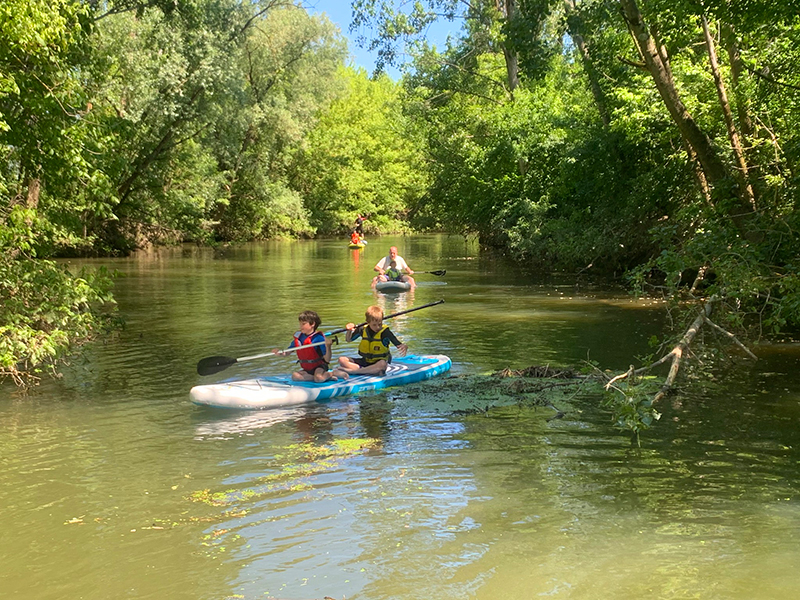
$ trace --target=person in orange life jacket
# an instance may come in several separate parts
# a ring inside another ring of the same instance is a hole
[[[405,356],[409,347],[405,343],[401,343],[388,327],[383,325],[383,310],[378,306],[374,305],[367,308],[365,315],[367,326],[356,328],[355,323],[348,323],[346,337],[347,342],[361,338],[358,350],[360,356],[355,358],[339,357],[339,370],[352,374],[364,374],[383,375],[391,361],[390,344],[394,344],[398,349],[398,356]]]
[[[347,379],[349,374],[338,369],[329,372],[329,363],[331,359],[331,347],[333,340],[317,330],[321,323],[321,319],[315,311],[306,310],[298,315],[299,329],[287,350],[274,349],[272,354],[280,354],[284,355],[298,347],[311,344],[321,344],[313,347],[296,350],[301,368],[292,374],[292,379],[296,381],[308,381],[323,382],[329,380],[336,380],[340,377]]]
[[[382,258],[373,269],[378,275],[372,279],[372,288],[379,281],[387,281],[386,270],[390,268],[391,262],[395,261],[397,269],[403,272],[399,280],[410,283],[413,288],[415,285],[415,280],[411,276],[414,272],[407,264],[403,257],[398,255],[397,246],[390,247],[389,255]]]
[[[358,244],[362,241],[361,237],[357,231],[353,231],[351,234],[351,243],[354,244]]]

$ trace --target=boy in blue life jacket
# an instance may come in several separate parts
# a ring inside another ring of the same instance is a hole
[[[355,358],[339,357],[339,370],[351,374],[363,374],[384,375],[388,366],[391,361],[390,344],[397,346],[399,356],[405,356],[409,347],[405,344],[400,342],[387,326],[383,325],[383,311],[378,305],[369,306],[365,314],[367,325],[357,329],[353,322],[346,325],[346,338],[347,342],[361,338],[358,350],[360,356]]]
[[[303,348],[296,350],[301,369],[292,374],[292,379],[296,381],[313,381],[319,383],[330,380],[336,380],[340,377],[345,379],[349,378],[348,373],[338,370],[329,373],[329,365],[331,358],[331,348],[334,338],[328,338],[317,329],[321,324],[321,319],[315,311],[307,310],[298,315],[299,330],[286,350],[273,349],[273,354],[285,355],[294,348],[316,344],[315,346]]]

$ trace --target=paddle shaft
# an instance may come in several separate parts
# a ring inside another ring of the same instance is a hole
[[[413,272],[416,274],[419,273],[428,274],[432,274],[438,276],[443,276],[446,274],[446,270],[436,270],[434,271],[417,271]]]
[[[324,345],[328,343],[328,339],[324,341],[300,346],[279,351],[276,353],[272,352],[237,358],[225,356],[213,356],[204,358],[199,361],[197,367],[197,371],[199,375],[210,375],[226,369],[230,366],[234,364],[271,356],[284,356],[290,352],[306,348]]]
[[[214,356],[205,358],[200,360],[197,366],[197,372],[201,375],[210,375],[221,371],[236,363],[248,361],[270,356],[284,355],[297,350],[326,344],[327,340],[324,342],[319,342],[282,350],[277,355],[272,352],[237,358],[222,356]],[[441,300],[410,309],[391,314],[384,317],[384,319],[388,319],[419,310],[445,302],[442,298]],[[348,331],[348,328],[341,328],[324,334],[330,336]],[[355,326],[355,328],[359,328],[369,324],[366,321]]]
[[[444,299],[440,299],[440,300],[417,307],[409,309],[388,315],[383,317],[383,320],[389,319],[395,317],[412,312],[433,306],[444,303]],[[325,335],[334,335],[340,333],[346,332],[348,328],[342,328],[330,332]],[[355,326],[356,329],[364,326],[369,323],[366,321]]]
[[[270,352],[251,356],[238,358],[236,362],[242,362],[272,355],[284,356],[294,351],[317,346],[325,345],[328,341],[322,341],[317,343],[302,345],[303,346],[292,347],[282,350],[277,353]]]
[[[434,302],[388,315],[384,317],[384,320],[440,304],[444,302],[444,298]],[[288,348],[279,352],[280,355],[284,355],[294,351],[315,346],[323,345],[327,342],[317,342],[317,343]],[[236,358],[237,363],[273,355],[271,352],[246,357]],[[323,335],[330,336],[348,331],[347,328],[341,328],[326,333]],[[368,325],[366,321],[355,326],[356,329]]]

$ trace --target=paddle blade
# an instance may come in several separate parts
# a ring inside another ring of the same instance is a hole
[[[438,276],[443,276],[446,274],[446,270],[437,270],[435,271],[431,271],[428,273]]]
[[[201,359],[197,365],[197,373],[202,376],[214,374],[224,370],[237,362],[236,358],[221,356],[213,356]]]

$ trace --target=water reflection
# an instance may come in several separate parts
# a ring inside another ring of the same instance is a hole
[[[796,533],[800,527],[800,457],[798,348],[762,347],[757,365],[732,365],[701,388],[659,408],[664,415],[637,451],[612,427],[597,398],[573,398],[564,419],[547,422],[553,412],[517,407],[467,417],[439,412],[422,385],[305,407],[248,413],[211,412],[189,404],[188,388],[202,381],[193,370],[199,358],[212,355],[248,356],[286,345],[301,309],[317,309],[327,330],[362,321],[366,306],[378,302],[388,315],[443,298],[447,302],[387,322],[415,352],[444,353],[454,360],[454,374],[540,364],[578,364],[588,356],[607,367],[626,368],[632,357],[649,352],[648,337],[661,331],[659,308],[601,285],[536,278],[500,257],[481,255],[474,243],[452,236],[381,238],[355,255],[338,240],[262,243],[213,251],[191,247],[112,261],[126,276],[118,281],[116,294],[129,325],[116,340],[90,347],[58,381],[47,381],[29,398],[0,396],[0,504],[6,508],[0,547],[3,595],[10,598],[172,598],[191,600],[348,597],[369,599],[523,600],[542,595],[573,600],[656,598],[794,599],[800,592]],[[446,282],[422,280],[412,294],[376,296],[371,289],[372,267],[389,245],[399,245],[413,266],[447,270]],[[293,361],[266,360],[231,366],[219,379],[287,373]],[[355,352],[342,344],[334,352]]]
[[[195,427],[195,439],[199,441],[206,440],[222,440],[244,435],[253,436],[261,430],[282,423],[293,423],[302,422],[310,418],[309,413],[313,411],[313,404],[312,408],[300,407],[282,408],[260,411],[230,411],[207,409],[197,413],[196,420],[200,421]]]
[[[412,288],[406,291],[398,293],[387,293],[374,291],[374,303],[383,309],[384,315],[388,315],[403,311],[413,307],[415,296],[415,289]],[[411,315],[401,315],[392,319],[392,323],[398,323]]]
[[[350,251],[353,263],[354,270],[357,272],[361,269],[361,261],[362,247],[357,249],[351,249]]]

